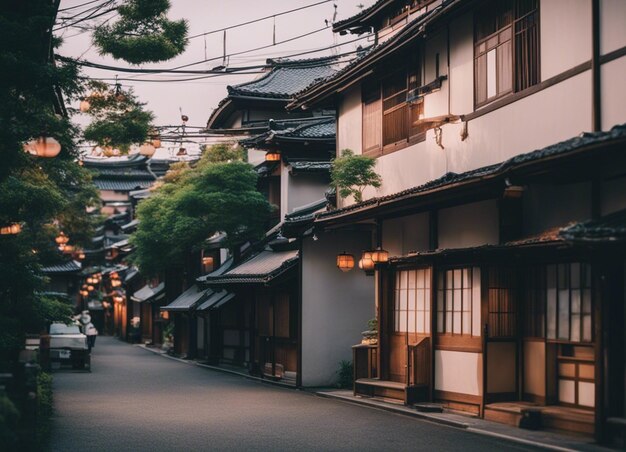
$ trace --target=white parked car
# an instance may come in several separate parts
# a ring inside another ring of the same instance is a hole
[[[73,368],[89,368],[90,364],[87,341],[87,336],[81,332],[77,325],[67,325],[63,323],[52,323],[49,330],[50,342],[50,358],[52,362],[59,362],[70,361]]]

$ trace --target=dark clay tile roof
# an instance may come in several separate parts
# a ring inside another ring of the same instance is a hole
[[[459,3],[462,0],[447,0],[437,7],[413,19],[400,31],[394,36],[379,44],[371,46],[358,55],[356,59],[333,74],[310,85],[294,95],[294,100],[287,105],[287,109],[296,109],[308,103],[315,104],[316,101],[321,100],[336,91],[335,84],[339,84],[343,80],[368,71],[372,62],[386,57],[406,43],[415,39],[425,32],[425,28],[428,24]]]
[[[188,311],[192,309],[209,296],[213,292],[209,289],[203,289],[194,284],[169,304],[167,306],[161,307],[161,310],[174,311]]]
[[[626,210],[622,210],[598,219],[577,223],[568,227],[564,228],[560,231],[560,237],[566,240],[576,242],[599,242],[597,241],[609,242],[626,241]]]
[[[386,7],[392,4],[398,0],[378,0],[368,7],[363,9],[357,14],[345,19],[333,23],[333,31],[337,32],[360,25],[367,21],[367,20]]]
[[[258,135],[248,138],[240,140],[240,144],[245,147],[258,147],[278,141],[296,141],[319,140],[326,140],[334,143],[336,136],[336,121],[335,117],[322,117],[318,118],[310,118],[294,120],[269,120],[269,130]]]
[[[206,283],[212,285],[239,283],[247,283],[251,284],[260,283],[267,283],[291,268],[296,265],[298,258],[298,250],[280,251],[264,250],[240,264],[232,268],[223,274],[214,276],[210,275],[206,276]]]
[[[70,260],[63,263],[47,266],[42,268],[42,272],[47,274],[60,273],[72,273],[80,271],[82,267],[81,263],[74,260]]]
[[[276,60],[272,62],[274,66],[267,74],[255,80],[237,85],[227,87],[229,96],[241,96],[289,99],[296,93],[304,89],[317,80],[328,77],[336,71],[331,67],[335,63],[334,59],[327,59],[284,61]]]
[[[332,161],[310,161],[300,160],[298,161],[288,160],[288,164],[290,165],[290,174],[309,173],[329,173],[332,167]]]
[[[92,181],[96,187],[101,190],[126,191],[131,191],[148,188],[155,182],[152,180],[110,180],[96,179]]]

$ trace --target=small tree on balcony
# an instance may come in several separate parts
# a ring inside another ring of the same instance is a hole
[[[364,189],[369,186],[380,188],[382,181],[381,176],[374,171],[376,160],[373,158],[361,155],[355,155],[353,151],[349,149],[345,149],[341,151],[341,156],[335,159],[333,162],[331,174],[332,183],[336,186],[339,194],[343,199],[351,195],[357,203],[362,201]]]

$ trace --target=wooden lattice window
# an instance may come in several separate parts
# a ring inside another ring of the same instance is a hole
[[[516,277],[515,273],[511,268],[491,267],[488,273],[488,315],[489,337],[506,338],[514,337],[517,333],[517,326]]]
[[[418,52],[414,52],[408,60],[412,61],[392,75],[382,80],[372,80],[365,82],[362,86],[362,145],[363,153],[374,155],[379,155],[382,148],[391,149],[400,144],[424,139],[427,124],[423,122],[424,116],[424,97],[412,97],[410,92],[415,92],[422,82],[420,61]]]
[[[547,266],[547,338],[571,342],[589,342],[593,341],[592,321],[591,270],[589,264],[579,263],[567,263]]]
[[[423,334],[430,334],[430,328],[431,278],[431,269],[425,269],[405,270],[396,272],[396,279],[394,303],[394,331]]]
[[[474,300],[473,281],[473,268],[459,268],[439,272],[438,276],[437,299],[437,332],[440,333],[458,335],[480,335],[480,331],[474,331],[473,323],[473,304],[477,302],[480,306],[480,299]]]
[[[492,0],[476,13],[475,31],[475,104],[479,106],[509,93],[525,89],[539,82],[538,10],[538,0]]]
[[[546,270],[545,266],[534,266],[524,269],[524,299],[523,303],[524,309],[524,335],[528,337],[545,338],[545,321],[547,293],[546,290]]]

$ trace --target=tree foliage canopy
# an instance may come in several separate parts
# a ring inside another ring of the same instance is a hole
[[[131,240],[137,247],[133,257],[142,272],[151,275],[182,265],[189,252],[200,249],[208,238],[217,232],[227,233],[227,246],[262,237],[272,208],[256,187],[257,175],[252,166],[241,161],[221,162],[212,162],[207,158],[199,162],[195,168],[178,168],[176,177],[156,190],[154,195],[140,203],[137,213],[140,223]]]
[[[94,142],[103,147],[117,148],[121,151],[128,152],[132,144],[140,144],[146,140],[152,127],[151,123],[154,117],[153,113],[143,109],[144,104],[140,103],[130,90],[122,90],[118,85],[112,88],[101,82],[90,81],[89,86],[92,90],[90,95],[85,98],[89,103],[88,113],[94,120],[85,128],[83,136],[86,140]]]
[[[97,197],[88,172],[76,164],[78,153],[75,145],[79,131],[63,113],[63,107],[60,98],[77,99],[82,89],[76,66],[71,63],[53,63],[50,58],[54,43],[48,31],[52,25],[55,12],[51,2],[43,0],[33,0],[25,2],[0,2],[0,28],[4,37],[0,42],[0,87],[0,150],[0,226],[15,223],[21,223],[22,232],[16,235],[0,236],[0,364],[22,345],[24,331],[37,332],[51,316],[63,311],[55,302],[40,294],[45,288],[45,280],[40,267],[60,258],[53,239],[61,228],[71,237],[71,244],[79,244],[90,236],[90,222],[84,207],[96,203]],[[24,152],[23,144],[42,135],[55,138],[62,146],[61,154],[53,159],[39,159]]]
[[[331,174],[332,183],[336,186],[341,197],[345,198],[351,195],[354,197],[355,202],[361,202],[364,189],[369,186],[379,188],[382,183],[381,177],[374,170],[377,161],[373,158],[361,155],[356,155],[349,149],[345,149],[341,151],[341,156],[335,159],[333,163]]]
[[[158,62],[168,60],[183,52],[187,44],[188,23],[184,20],[172,21],[165,16],[170,7],[170,0],[126,0],[124,4],[118,7],[119,19],[113,25],[103,24],[99,25],[94,32],[93,39],[101,54],[109,54],[118,59],[122,59],[132,64],[139,64],[147,62]]]

